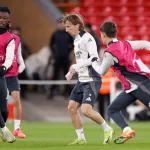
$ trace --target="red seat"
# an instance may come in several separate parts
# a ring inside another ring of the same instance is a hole
[[[139,16],[136,21],[136,23],[140,26],[144,25],[142,24],[149,25],[150,25],[150,16],[148,17],[143,16]]]
[[[134,36],[130,34],[129,34],[125,36],[124,35],[124,40],[133,40],[134,38]]]
[[[120,30],[121,34],[126,35],[130,34],[134,36],[134,34],[135,36],[137,32],[136,27],[132,26],[124,26],[123,28],[122,26],[121,32]]]
[[[140,40],[148,40],[149,41],[150,40],[150,36],[148,35],[141,35],[140,38]]]
[[[150,1],[148,0],[142,0],[142,5],[144,6],[148,6],[149,5],[150,7]]]
[[[125,6],[129,6],[136,7],[141,5],[142,4],[142,0],[136,0],[132,1],[130,0],[126,0],[126,2]]]
[[[138,31],[140,35],[147,34],[148,32],[147,33],[148,29],[146,25],[142,25],[144,26],[140,26],[138,30]]]

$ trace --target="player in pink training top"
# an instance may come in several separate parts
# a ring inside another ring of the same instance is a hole
[[[14,133],[13,131],[14,136],[16,136],[20,138],[25,138],[25,136],[22,132],[20,128],[21,118],[22,109],[21,105],[20,96],[20,86],[18,80],[18,73],[20,73],[25,69],[25,65],[22,57],[21,50],[21,46],[20,39],[17,35],[13,34],[11,34],[13,37],[15,41],[15,47],[14,58],[13,62],[11,66],[7,71],[6,75],[5,75],[8,91],[9,89],[9,93],[12,97],[14,105]]]
[[[9,30],[10,18],[10,11],[8,7],[0,7],[0,125],[1,131],[0,137],[4,142],[6,141],[10,143],[14,142],[15,140],[15,138],[11,132],[6,126],[6,121],[8,116],[7,99],[7,89],[6,82],[4,76],[7,71],[11,66],[13,61],[14,56],[15,44],[14,38],[12,36],[8,31]]]

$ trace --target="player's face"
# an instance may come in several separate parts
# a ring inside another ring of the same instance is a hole
[[[79,24],[75,25],[74,26],[71,22],[67,21],[66,21],[65,25],[66,31],[67,32],[72,36],[74,36],[78,35],[79,31]]]
[[[3,28],[4,29],[9,25],[10,21],[10,17],[9,13],[5,12],[0,12],[0,28]]]

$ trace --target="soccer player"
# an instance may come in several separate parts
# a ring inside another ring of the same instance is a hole
[[[105,51],[103,60],[101,65],[99,64],[99,60],[95,58],[96,61],[92,62],[92,66],[100,75],[104,75],[108,70],[111,67],[117,75],[123,85],[124,89],[124,91],[118,95],[115,99],[110,105],[108,109],[108,114],[123,131],[123,132],[120,136],[116,137],[114,141],[116,144],[120,144],[125,142],[130,139],[136,135],[136,132],[133,130],[131,128],[127,123],[124,118],[121,112],[124,109],[129,105],[138,99],[139,100],[146,106],[150,108],[150,75],[150,71],[147,66],[143,63],[135,52],[134,50],[141,49],[145,49],[150,50],[150,43],[147,41],[131,41],[119,40],[116,38],[117,34],[117,27],[115,23],[110,21],[106,21],[108,22],[103,23],[100,28],[101,38],[104,44],[107,45],[107,49]]]
[[[78,80],[79,80],[73,89],[71,93],[68,108],[70,114],[71,120],[77,134],[78,138],[69,145],[73,145],[78,144],[82,145],[86,144],[86,140],[84,134],[83,128],[83,124],[79,112],[79,108],[81,108],[81,112],[87,117],[91,119],[101,126],[103,128],[104,132],[104,139],[103,144],[108,144],[112,139],[113,133],[114,135],[114,130],[108,125],[99,113],[94,110],[93,111],[93,106],[96,100],[101,84],[101,76],[91,67],[84,67],[81,72],[78,73]],[[96,43],[94,39],[91,34],[90,34],[84,30],[84,24],[82,19],[79,15],[75,14],[69,14],[64,17],[63,20],[66,30],[70,35],[74,37],[74,51],[76,59],[77,64],[72,65],[67,75],[66,76],[67,80],[69,81],[70,74],[74,73],[74,68],[80,68],[80,65],[84,66],[85,63],[85,65],[90,64],[88,63],[95,60],[92,58],[98,58],[97,48]]]
[[[14,39],[10,33],[8,31],[10,20],[10,12],[8,8],[6,7],[0,7],[0,125],[2,132],[0,136],[3,141],[8,141],[6,142],[13,143],[15,140],[15,138],[8,128],[7,128],[5,124],[8,116],[7,99],[7,89],[6,82],[4,76],[7,71],[11,66],[14,58],[14,54],[15,44]]]
[[[20,87],[18,81],[18,77],[17,79],[18,73],[24,72],[22,71],[25,69],[25,65],[22,57],[21,50],[21,46],[20,39],[17,35],[13,34],[12,35],[15,41],[15,46],[14,59],[12,64],[10,68],[8,69],[6,75],[5,73],[6,82],[9,93],[12,97],[12,99],[14,103],[14,129],[13,133],[15,137],[16,136],[20,138],[25,138],[25,136],[22,132],[20,128],[21,118],[20,120],[22,111],[20,97]]]

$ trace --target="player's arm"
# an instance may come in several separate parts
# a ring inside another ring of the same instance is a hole
[[[128,41],[133,49],[136,50],[145,49],[150,51],[150,42],[149,42],[145,40],[138,40],[136,41]]]
[[[25,68],[25,64],[23,59],[22,54],[21,41],[18,48],[18,60],[19,68],[18,72],[21,73],[22,73]]]
[[[94,57],[94,60],[96,58],[99,62],[99,56],[98,56],[96,43],[93,37],[89,36],[86,38],[85,37],[85,42],[86,48],[89,54],[89,58],[84,60],[80,61],[80,63],[72,65],[76,72],[77,71],[78,73],[79,70],[85,67],[92,65],[92,61]]]
[[[13,38],[9,43],[6,48],[5,60],[3,64],[2,65],[1,67],[0,65],[0,76],[4,76],[6,72],[6,70],[10,67],[11,67],[12,64],[14,59],[15,44],[15,42]]]
[[[113,57],[110,53],[106,52],[104,54],[103,60],[101,64],[101,66],[97,60],[96,60],[92,62],[92,66],[95,70],[97,72],[101,75],[105,75],[111,66],[114,65],[114,55]]]
[[[14,39],[12,39],[9,43],[6,48],[6,55],[4,63],[1,65],[4,66],[6,67],[7,70],[10,66],[11,67],[12,64],[14,59],[15,43]]]

